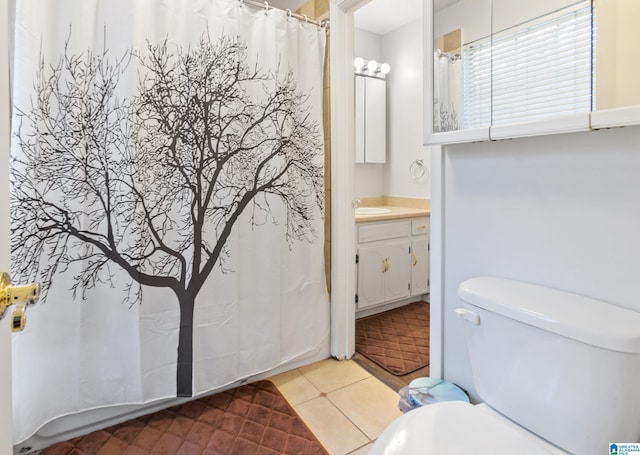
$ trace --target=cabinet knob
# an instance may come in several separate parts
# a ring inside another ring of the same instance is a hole
[[[385,273],[389,270],[390,264],[389,265],[389,260],[390,259],[386,258],[382,261],[382,272]]]

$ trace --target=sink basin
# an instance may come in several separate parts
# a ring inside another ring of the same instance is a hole
[[[355,215],[378,215],[391,213],[391,210],[386,208],[380,207],[359,207],[355,209]]]

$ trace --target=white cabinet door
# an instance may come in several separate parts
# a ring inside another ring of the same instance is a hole
[[[388,301],[395,300],[409,296],[410,261],[409,250],[409,242],[406,238],[381,242],[359,248],[358,281],[358,300],[357,307],[361,309]]]
[[[358,274],[357,272],[358,285],[357,289],[358,299],[357,308],[363,308],[384,302],[385,298],[385,286],[383,278],[385,266],[384,260],[386,256],[384,246],[374,245],[375,246],[359,247],[359,253]]]
[[[410,293],[409,289],[410,267],[409,242],[404,239],[387,243],[385,251],[387,262],[387,270],[384,275],[385,283],[385,300],[390,301],[408,297]]]
[[[366,88],[365,145],[366,149],[365,154],[365,161],[371,163],[384,163],[386,159],[386,81],[374,78],[366,78]]]
[[[411,259],[412,263],[411,274],[411,296],[429,293],[429,277],[430,269],[429,264],[430,260],[429,255],[429,238],[422,238],[420,239],[412,239],[411,248],[412,255]]]
[[[386,159],[386,80],[356,75],[355,80],[355,163],[384,163]]]
[[[366,113],[365,98],[365,77],[355,77],[355,163],[365,163],[365,117]]]

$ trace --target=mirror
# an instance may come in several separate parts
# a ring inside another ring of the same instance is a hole
[[[433,142],[464,142],[558,132],[584,130],[597,127],[591,112],[630,107],[640,110],[640,48],[637,44],[637,28],[640,23],[640,0],[593,0],[551,0],[434,0],[431,20],[433,49],[433,133],[458,132]],[[620,118],[619,124],[639,123],[632,113]],[[484,135],[470,134],[470,129],[486,129]]]
[[[476,128],[489,127],[491,120],[491,80],[490,76],[491,58],[491,0],[435,0],[432,20],[433,28],[433,133],[439,133]],[[469,75],[473,78],[465,80]],[[468,54],[473,50],[473,55]]]
[[[356,73],[355,78],[355,163],[384,163],[386,159],[386,83],[385,79]]]

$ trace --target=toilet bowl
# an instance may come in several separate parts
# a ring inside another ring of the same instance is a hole
[[[482,455],[486,454],[551,455],[567,455],[565,452],[518,426],[484,404],[474,405],[459,401],[452,401],[433,404],[412,410],[397,419],[383,431],[370,451],[368,455],[416,455],[465,454]]]

